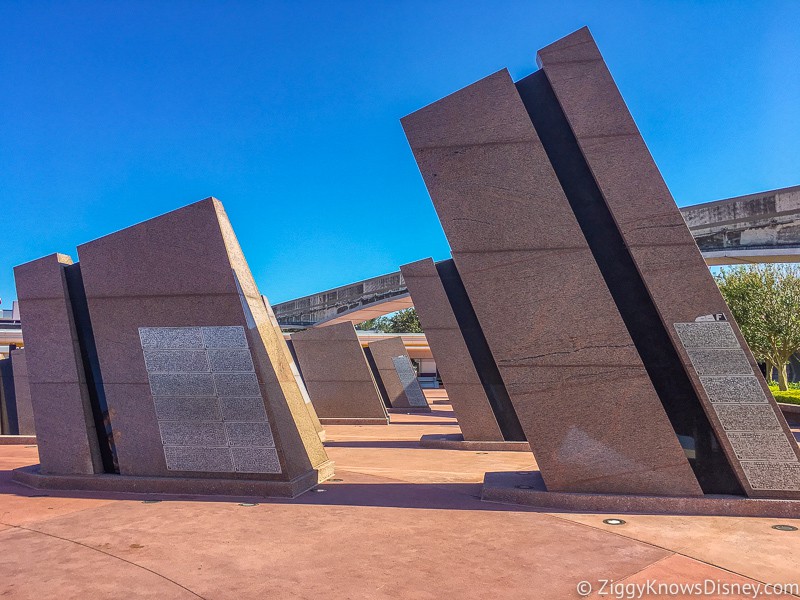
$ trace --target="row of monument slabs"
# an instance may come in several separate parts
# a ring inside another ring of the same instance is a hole
[[[423,446],[532,450],[540,472],[486,475],[483,499],[583,508],[678,508],[722,513],[800,515],[800,451],[709,272],[588,30],[583,28],[538,52],[539,70],[515,83],[503,69],[401,120],[451,248],[453,259],[435,263],[428,258],[401,268],[464,436],[423,436]],[[371,342],[364,352],[351,322],[294,333],[287,345],[268,303],[260,294],[220,201],[210,198],[78,247],[79,263],[57,253],[14,269],[27,348],[10,359],[26,373],[42,464],[15,470],[14,479],[37,488],[295,496],[334,474],[322,442],[324,424],[388,424],[388,410],[429,411],[400,338]]]

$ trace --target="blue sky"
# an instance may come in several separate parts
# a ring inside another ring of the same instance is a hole
[[[0,253],[0,296],[6,309],[15,297],[12,266],[57,251],[74,255],[76,245],[213,194],[223,201],[261,290],[276,302],[398,269],[400,264],[429,256],[447,258],[449,249],[399,124],[399,118],[505,66],[516,79],[534,71],[536,49],[588,24],[677,202],[681,206],[800,183],[800,2],[671,1],[613,2],[299,2],[12,2],[0,0],[0,178],[3,241]]]

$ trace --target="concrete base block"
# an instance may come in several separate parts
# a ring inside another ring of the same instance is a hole
[[[778,406],[783,414],[785,419],[791,424],[800,424],[800,405],[798,405],[778,402]]]
[[[388,425],[389,423],[388,418],[321,418],[320,421],[323,426],[328,425]]]
[[[547,491],[540,473],[534,472],[491,472],[485,474],[481,497],[482,501],[510,504],[516,504],[539,508],[546,511],[591,512],[614,514],[627,513],[782,518],[800,518],[800,500],[788,500],[754,499],[741,496],[709,495],[697,497],[680,497],[552,492]]]
[[[387,412],[390,413],[408,414],[417,413],[430,413],[431,411],[430,405],[423,407],[413,407],[391,408],[387,408]]]
[[[143,477],[106,474],[84,475],[56,475],[42,474],[37,465],[13,469],[12,479],[20,484],[37,489],[79,491],[163,494],[215,495],[226,496],[249,496],[294,498],[332,477],[334,473],[334,461],[326,461],[316,469],[290,481],[275,481],[240,479],[160,477]]]
[[[37,445],[36,435],[0,435],[0,445]]]
[[[420,437],[420,446],[423,448],[474,451],[498,451],[531,452],[530,446],[527,442],[511,441],[487,441],[465,440],[462,434],[449,434],[445,435],[431,434],[427,434]]]

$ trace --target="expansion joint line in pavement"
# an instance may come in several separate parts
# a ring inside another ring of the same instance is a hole
[[[149,568],[103,550],[81,542],[27,527],[7,523],[0,521],[0,525],[4,525],[14,529],[21,530],[42,535],[77,545],[102,554],[126,563],[132,566],[148,572],[176,586],[181,588],[201,600],[208,600],[192,590],[172,579]]]

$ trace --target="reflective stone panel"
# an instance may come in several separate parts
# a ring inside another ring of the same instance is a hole
[[[402,384],[409,402],[410,406],[427,406],[427,402],[420,388],[416,374],[408,356],[403,355],[392,357],[392,361]]]
[[[261,473],[281,473],[281,467],[245,332],[244,327],[199,327],[171,328],[139,328],[140,338],[168,470],[183,471]]]

